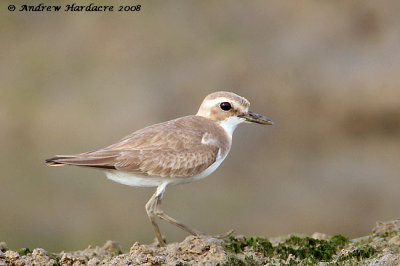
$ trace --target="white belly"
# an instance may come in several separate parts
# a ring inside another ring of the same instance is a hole
[[[107,178],[114,181],[125,185],[141,187],[156,187],[166,182],[169,184],[175,184],[192,182],[198,180],[202,179],[206,177],[215,171],[226,157],[228,151],[224,157],[218,156],[216,161],[205,170],[199,174],[193,176],[183,177],[168,177],[150,176],[138,173],[134,173],[126,172],[115,170],[106,170],[105,173]]]
[[[159,177],[153,177],[138,173],[132,173],[115,170],[106,170],[105,173],[108,179],[109,179],[122,184],[131,186],[146,187],[156,187],[165,182],[166,180],[165,178]]]

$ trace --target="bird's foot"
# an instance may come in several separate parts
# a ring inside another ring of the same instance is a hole
[[[223,239],[228,237],[231,236],[234,231],[233,229],[232,229],[227,232],[222,234],[212,235],[208,234],[198,231],[197,230],[195,235],[199,236],[212,238]]]
[[[161,240],[156,237],[151,245],[157,247],[164,247],[168,244],[166,244],[166,240],[165,235],[164,237],[163,235]]]

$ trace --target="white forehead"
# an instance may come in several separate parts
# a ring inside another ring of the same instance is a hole
[[[248,100],[242,97],[241,96],[241,101],[238,101],[233,98],[231,98],[220,96],[222,97],[219,97],[211,99],[207,99],[207,98],[203,101],[202,106],[203,107],[207,108],[211,108],[223,102],[228,102],[232,104],[234,108],[239,110],[243,112],[247,112],[250,104]]]

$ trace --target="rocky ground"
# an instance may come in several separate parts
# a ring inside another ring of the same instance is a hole
[[[269,239],[254,237],[237,236],[222,240],[190,236],[180,243],[172,243],[164,247],[159,247],[155,244],[151,245],[143,245],[135,242],[128,253],[122,253],[120,245],[116,242],[109,241],[102,247],[89,247],[85,250],[72,252],[49,253],[39,247],[33,250],[25,248],[17,251],[9,250],[4,242],[0,244],[0,265],[134,265],[265,265],[308,265],[312,264],[359,265],[400,265],[400,219],[388,222],[378,222],[370,235],[352,240],[340,235],[330,236],[320,233],[315,233],[311,237],[291,235],[285,238]]]

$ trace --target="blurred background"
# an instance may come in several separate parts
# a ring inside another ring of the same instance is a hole
[[[173,217],[204,232],[219,233],[234,229],[236,234],[271,237],[295,233],[310,234],[320,232],[358,237],[369,233],[376,221],[398,218],[400,211],[400,40],[399,1],[218,1],[123,1],[94,1],[98,4],[142,5],[142,11],[121,13],[8,12],[8,1],[0,3],[0,83],[0,241],[5,241],[10,248],[41,247],[51,251],[83,249],[89,245],[101,245],[108,239],[119,241],[126,251],[134,242],[151,243],[155,236],[143,206],[154,192],[154,188],[132,188],[107,180],[101,171],[74,167],[51,168],[45,166],[44,160],[56,154],[73,154],[101,148],[140,128],[156,123],[195,113],[205,95],[218,90],[234,91],[252,102],[251,109],[272,119],[275,126],[242,125],[235,131],[232,152],[214,174],[198,182],[167,188],[162,208]],[[188,234],[175,227],[160,221],[162,233],[171,241],[180,241]],[[70,4],[74,2],[45,0],[45,4]],[[16,4],[36,4],[40,2],[27,0]],[[86,0],[76,4],[90,4]]]

